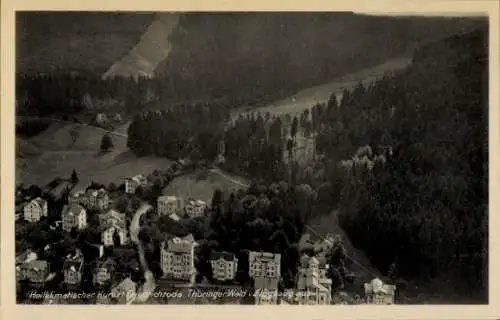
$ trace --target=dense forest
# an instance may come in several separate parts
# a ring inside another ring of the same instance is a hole
[[[227,120],[229,105],[214,102],[212,103],[202,103],[187,105],[178,105],[171,108],[142,113],[135,117],[128,129],[128,140],[127,145],[131,151],[140,156],[149,155],[163,156],[175,159],[188,157],[193,160],[199,160],[204,159],[210,161],[215,160],[218,154],[218,145],[224,134],[224,125]]]
[[[322,59],[321,65],[329,67],[317,78],[311,76],[319,71],[313,68],[309,73],[291,72],[280,59],[290,58],[290,47],[276,41],[275,56],[264,57],[259,53],[264,51],[255,41],[246,48],[233,48],[246,52],[239,57],[255,55],[266,62],[265,66],[250,63],[241,68],[222,69],[223,62],[230,66],[237,65],[237,61],[207,61],[200,58],[207,41],[213,41],[215,53],[225,47],[222,38],[208,39],[184,58],[187,62],[200,61],[182,76],[174,72],[152,80],[119,78],[103,81],[96,76],[59,74],[19,78],[16,85],[20,114],[54,115],[60,113],[80,113],[86,106],[85,94],[101,98],[123,99],[127,110],[135,116],[129,128],[128,147],[138,156],[152,155],[214,162],[222,155],[221,167],[231,172],[262,180],[246,191],[224,197],[218,192],[214,197],[210,222],[196,219],[184,225],[166,221],[150,224],[147,234],[151,243],[162,240],[162,233],[185,234],[192,231],[197,239],[208,239],[200,246],[197,267],[210,273],[206,258],[211,250],[235,252],[241,249],[282,251],[284,281],[289,285],[293,280],[297,252],[295,246],[303,230],[303,224],[316,215],[339,209],[339,222],[355,246],[365,252],[382,273],[387,274],[391,266],[397,266],[398,277],[425,282],[446,276],[452,279],[455,291],[487,291],[488,233],[488,31],[477,30],[423,46],[415,51],[413,64],[405,71],[367,85],[358,84],[352,91],[345,91],[339,103],[334,94],[327,103],[313,106],[298,118],[253,114],[230,121],[229,115],[232,108],[262,100],[349,70],[349,61],[368,61],[374,64],[378,58],[363,59],[363,55],[377,50],[360,50],[359,55],[344,55],[345,70]],[[294,161],[285,162],[287,151],[291,160],[298,131],[315,140],[314,163],[300,168]],[[196,43],[194,33],[183,34],[181,29],[173,41]],[[295,34],[301,31],[291,27],[274,30],[271,34]],[[333,50],[318,44],[302,50],[316,52]],[[385,49],[390,52],[399,52],[403,49],[397,45]],[[232,30],[231,42],[237,38],[238,30]],[[215,30],[227,30],[227,24],[222,23]],[[173,51],[172,58],[182,56],[182,51]],[[169,59],[164,68],[177,67]],[[264,82],[265,75],[275,75]],[[198,99],[204,102],[182,102]]]
[[[466,285],[453,290],[484,289],[487,283],[487,179],[488,173],[487,114],[487,32],[476,31],[425,47],[416,52],[413,65],[400,74],[382,79],[368,86],[359,85],[353,90],[344,94],[339,104],[333,95],[327,104],[315,106],[298,118],[284,121],[263,115],[240,117],[227,130],[224,138],[225,146],[226,169],[256,177],[260,174],[268,178],[267,183],[285,178],[284,171],[278,174],[283,158],[272,152],[288,146],[287,137],[292,137],[297,130],[309,131],[316,139],[317,160],[314,166],[314,175],[307,180],[318,194],[317,206],[340,208],[340,223],[355,245],[366,252],[374,263],[385,273],[394,263],[401,278],[427,280],[446,275]],[[301,183],[311,168],[299,168],[300,173],[294,183]]]
[[[398,76],[381,80],[368,87],[359,86],[352,92],[345,96],[339,106],[325,109],[330,111],[325,117],[337,121],[326,121],[318,136],[318,152],[324,154],[330,182],[340,196],[341,223],[355,245],[364,250],[383,271],[395,261],[401,276],[428,279],[446,274],[475,289],[487,289],[488,189],[488,124],[487,120],[488,92],[488,34],[483,30],[461,36],[453,37],[418,51],[413,66]]]
[[[135,16],[123,13],[106,16],[93,13],[92,18],[74,13],[69,16],[28,13],[20,16],[18,21],[20,32],[16,44],[18,51],[16,78],[16,94],[19,114],[44,116],[51,115],[72,115],[82,112],[87,106],[83,98],[87,95],[94,99],[110,98],[123,102],[115,112],[134,115],[146,108],[151,96],[167,105],[189,101],[210,101],[216,98],[227,98],[236,107],[273,101],[301,89],[325,82],[342,75],[358,71],[411,51],[413,47],[432,38],[445,36],[478,25],[475,19],[449,18],[402,18],[369,16],[338,12],[334,13],[266,13],[252,14],[244,13],[182,14],[172,35],[164,38],[171,48],[169,56],[156,68],[156,78],[135,80],[131,78],[119,77],[106,80],[100,79],[104,71],[131,49],[154,18],[154,14]],[[78,31],[81,26],[93,35],[94,46],[87,46],[89,40]],[[52,27],[57,20],[65,26],[63,30]],[[39,32],[44,29],[36,26],[49,25],[48,34]],[[61,50],[69,42],[75,47],[71,50]],[[104,108],[114,108],[106,104]]]

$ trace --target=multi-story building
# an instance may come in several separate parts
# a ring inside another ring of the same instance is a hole
[[[97,262],[95,270],[94,269],[93,280],[94,284],[100,285],[100,286],[104,285],[108,283],[112,280],[113,274],[115,270],[116,264],[114,260],[110,258],[106,259],[107,260]]]
[[[235,278],[237,270],[238,260],[236,256],[232,253],[222,252],[213,252],[211,258],[210,263],[211,263],[213,278],[221,281],[232,280]]]
[[[16,280],[18,281],[25,280],[27,276],[26,270],[26,266],[32,261],[34,261],[38,259],[38,255],[30,249],[29,249],[24,252],[16,257]]]
[[[281,255],[277,253],[258,252],[251,251],[249,254],[249,274],[250,278],[263,277],[274,278],[279,279],[281,274]]]
[[[315,257],[310,257],[304,254],[300,260],[297,276],[297,288],[296,299],[299,304],[320,305],[331,304],[331,281],[327,276],[327,269],[328,267],[323,259],[320,260]]]
[[[190,199],[185,205],[185,211],[188,216],[192,218],[196,217],[200,217],[204,215],[206,207],[206,203],[204,201],[200,200],[194,200]]]
[[[71,205],[81,205],[87,208],[89,208],[89,198],[86,192],[82,190],[78,191],[69,195],[68,200],[68,204]]]
[[[181,238],[177,237],[164,241],[161,246],[161,266],[165,277],[178,280],[186,281],[193,283],[195,278],[196,272],[194,264],[194,249],[197,244],[194,240],[193,236],[191,234]]]
[[[367,303],[374,304],[381,304],[383,305],[394,304],[394,299],[395,295],[396,287],[395,285],[389,285],[382,282],[379,278],[375,278],[369,283],[364,283],[365,294]]]
[[[145,186],[147,183],[147,179],[141,174],[140,174],[133,177],[126,178],[125,183],[125,189],[126,193],[133,194],[136,192],[137,187],[141,186]]]
[[[172,215],[178,213],[179,211],[183,206],[183,202],[181,198],[180,197],[170,196],[161,196],[157,199],[158,213],[160,215]]]
[[[48,262],[44,260],[34,260],[29,262],[24,265],[25,275],[26,279],[28,279],[31,283],[36,284],[44,284],[49,277],[49,271],[50,271]]]
[[[111,291],[111,297],[119,304],[129,304],[136,299],[137,291],[137,284],[129,278],[126,278],[115,287]]]
[[[32,200],[24,206],[24,219],[29,222],[38,222],[41,218],[42,217],[46,217],[48,214],[48,208],[47,201],[46,201],[39,197],[36,198]]]
[[[82,280],[83,265],[84,261],[81,251],[77,249],[74,255],[69,255],[67,256],[63,266],[64,280],[64,284],[71,286],[75,286],[80,284]]]
[[[254,292],[255,304],[260,305],[274,305],[278,303],[278,288],[279,278],[272,278],[260,276],[254,279]]]
[[[105,210],[109,208],[111,201],[108,192],[103,188],[99,189],[89,189],[85,192],[81,191],[74,193],[68,198],[68,204],[79,204],[83,206],[88,209]]]
[[[109,209],[110,203],[110,198],[108,192],[103,188],[97,189],[99,190],[91,189],[87,190],[87,194],[89,199],[89,208],[94,209],[102,210],[106,210]]]
[[[126,218],[125,214],[120,213],[114,210],[109,210],[107,213],[99,215],[99,219],[101,235],[102,241],[105,246],[114,246],[114,235],[118,233],[119,241],[120,245],[125,245],[128,241],[126,225]]]
[[[63,209],[62,216],[62,229],[67,232],[70,232],[74,228],[81,230],[86,228],[87,224],[87,219],[86,210],[82,206],[77,204],[71,205],[65,205]]]

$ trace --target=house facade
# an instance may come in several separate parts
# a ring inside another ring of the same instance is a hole
[[[24,212],[24,219],[29,222],[36,222],[40,221],[41,217],[46,217],[48,214],[48,208],[47,201],[46,201],[39,197],[37,197],[29,202],[25,205],[23,210]]]
[[[327,269],[328,267],[323,259],[319,259],[315,257],[310,257],[304,254],[301,258],[298,268],[297,279],[296,301],[300,304],[309,305],[326,305],[331,304],[332,299],[331,296],[331,281],[327,276]]]
[[[71,206],[71,204],[78,204],[83,206],[89,209],[94,209],[103,211],[109,209],[110,203],[111,203],[109,195],[107,191],[103,188],[100,189],[89,189],[85,192],[81,191],[74,193],[68,198],[68,202]]]
[[[70,194],[70,196],[68,198],[68,204],[71,205],[81,205],[87,208],[89,208],[89,198],[86,192],[82,190],[81,190]]]
[[[70,232],[74,227],[78,230],[82,230],[86,228],[87,224],[87,219],[86,210],[82,206],[77,204],[69,205],[64,206],[62,216],[62,229],[67,232]]]
[[[366,302],[370,304],[376,304],[385,305],[394,304],[394,299],[395,295],[396,287],[395,285],[390,285],[383,283],[380,279],[376,278],[370,282],[364,284]]]
[[[212,254],[210,262],[211,263],[213,278],[221,281],[232,280],[235,278],[237,270],[238,260],[234,254],[225,252],[216,252]]]
[[[23,253],[17,256],[16,257],[16,280],[19,281],[25,280],[27,277],[27,268],[26,268],[29,264],[29,263],[38,259],[38,255],[30,249],[28,249]]]
[[[189,200],[185,205],[185,212],[190,218],[199,217],[203,216],[206,208],[206,204],[204,201],[200,200]]]
[[[276,305],[278,302],[278,288],[279,278],[272,278],[261,276],[259,276],[254,278],[254,297],[256,305]]]
[[[277,253],[258,252],[251,251],[249,254],[249,274],[250,278],[263,277],[274,278],[279,279],[281,274],[280,267],[281,269],[281,255]]]
[[[99,221],[101,233],[101,237],[103,245],[107,247],[115,245],[114,239],[115,239],[114,235],[118,233],[119,243],[120,245],[124,245],[128,243],[128,239],[126,225],[126,218],[125,214],[118,212],[114,210],[109,210],[107,213],[99,215]]]
[[[32,283],[37,284],[43,284],[47,281],[50,271],[48,262],[44,260],[34,260],[29,262],[24,265],[25,274],[25,278]]]
[[[129,304],[136,299],[137,291],[137,284],[130,279],[131,278],[126,278],[115,287],[111,291],[111,297],[119,304]]]
[[[140,186],[145,186],[147,183],[147,179],[141,174],[140,174],[133,177],[126,178],[125,183],[125,189],[126,193],[133,194],[135,193],[137,188]]]
[[[173,196],[161,196],[157,199],[158,213],[160,215],[170,215],[168,216],[175,214],[182,208],[183,204],[183,202],[181,198]]]
[[[91,189],[87,190],[87,194],[89,199],[89,208],[94,209],[102,210],[106,210],[109,209],[110,203],[111,203],[109,195],[107,191],[103,188],[96,190],[95,189]]]
[[[161,246],[161,264],[164,277],[193,283],[196,274],[196,270],[194,264],[194,247],[197,245],[192,235],[188,235],[181,238],[177,237],[163,242]]]
[[[94,271],[93,278],[93,283],[101,286],[111,282],[115,268],[116,265],[114,260],[109,258],[104,261],[100,261],[98,262]]]
[[[81,251],[77,250],[74,255],[68,255],[63,265],[64,281],[65,284],[71,286],[75,286],[80,284],[82,280],[83,265],[84,261]]]

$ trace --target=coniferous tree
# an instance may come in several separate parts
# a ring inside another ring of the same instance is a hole
[[[104,152],[109,152],[114,146],[111,137],[107,134],[103,135],[103,136],[101,140],[100,151],[106,153]]]

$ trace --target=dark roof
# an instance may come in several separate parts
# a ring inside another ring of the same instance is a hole
[[[223,259],[227,261],[232,261],[236,259],[236,255],[232,253],[226,252],[212,252],[210,259],[212,260],[216,260]]]
[[[30,269],[36,269],[43,270],[48,268],[48,262],[43,260],[35,260],[26,264],[26,267]]]
[[[64,270],[69,269],[70,267],[74,267],[78,272],[83,266],[83,259],[79,258],[81,259],[68,259],[64,262],[63,269]]]
[[[115,260],[111,258],[107,258],[107,259],[103,261],[104,260],[97,261],[96,265],[96,269],[103,268],[114,268],[116,264]]]
[[[77,204],[72,204],[70,205],[65,205],[63,208],[63,215],[69,214],[73,215],[77,214],[78,215],[85,210],[81,205]]]
[[[102,231],[107,229],[113,226],[116,226],[122,229],[126,229],[126,224],[125,220],[126,218],[125,214],[120,213],[114,210],[110,210],[106,213],[98,215],[99,222],[101,230]]]

